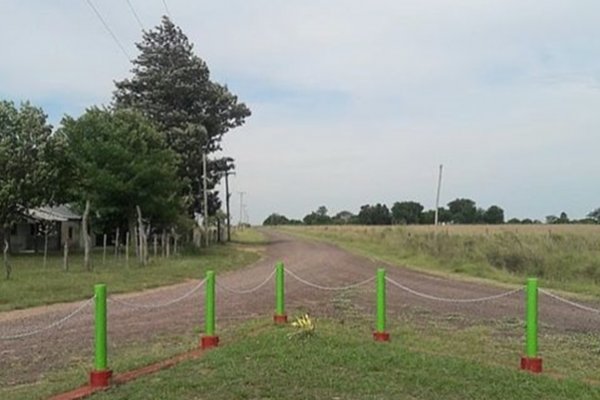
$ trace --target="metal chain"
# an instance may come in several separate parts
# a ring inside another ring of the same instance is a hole
[[[206,279],[204,279],[197,284],[197,285],[187,292],[181,296],[165,303],[157,304],[140,304],[132,303],[122,300],[115,298],[109,298],[108,301],[115,303],[131,308],[138,309],[153,309],[165,307],[169,306],[184,300],[201,288],[206,281]]]
[[[460,299],[446,298],[438,297],[423,293],[410,288],[399,283],[390,278],[386,277],[386,281],[399,288],[403,290],[416,296],[431,300],[443,302],[458,303],[468,303],[481,302],[493,300],[504,297],[514,294],[523,290],[523,287],[509,291],[495,295],[487,296],[478,298],[464,299]]]
[[[252,293],[258,290],[268,283],[272,278],[275,274],[276,270],[274,269],[268,277],[262,282],[256,286],[250,289],[239,290],[235,289],[232,288],[218,282],[220,281],[216,280],[216,285],[221,288],[229,292],[236,294],[242,295]]]
[[[14,335],[4,336],[0,336],[0,340],[11,340],[23,338],[31,336],[49,330],[62,324],[68,320],[72,318],[80,312],[94,300],[95,296],[87,300],[82,303],[79,307],[69,314],[62,318],[44,327],[30,331]]]
[[[292,271],[286,268],[284,271],[298,281],[308,286],[318,289],[322,290],[341,291],[350,289],[358,287],[368,283],[374,280],[376,276],[373,276],[363,281],[352,284],[346,286],[336,287],[332,287],[319,285],[305,280],[297,275]]]
[[[539,292],[548,296],[556,300],[564,303],[579,309],[591,312],[600,314],[600,310],[580,304],[566,299],[559,296],[543,289],[539,289]]]

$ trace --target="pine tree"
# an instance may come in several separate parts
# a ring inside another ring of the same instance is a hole
[[[168,146],[178,154],[181,160],[179,171],[179,176],[187,182],[183,194],[188,200],[190,213],[202,211],[202,152],[209,154],[222,149],[221,145],[222,137],[231,129],[241,125],[251,113],[246,104],[238,102],[238,98],[229,91],[227,87],[212,81],[206,63],[193,52],[193,46],[181,29],[173,24],[168,17],[163,17],[161,25],[144,33],[142,41],[136,45],[141,53],[133,62],[132,77],[116,83],[116,90],[114,94],[114,103],[117,108],[132,108],[140,112],[155,124],[158,130],[165,136]],[[232,167],[231,159],[211,159],[207,167],[209,176],[208,189],[214,188],[220,172]],[[220,206],[218,196],[211,194],[208,207],[214,211]]]

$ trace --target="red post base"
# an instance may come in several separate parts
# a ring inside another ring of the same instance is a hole
[[[201,339],[201,349],[208,349],[216,347],[218,347],[219,341],[219,337],[217,336],[202,336]]]
[[[279,315],[275,314],[273,318],[275,324],[286,324],[287,322],[287,315],[283,314],[284,315]]]
[[[99,387],[106,387],[110,385],[110,380],[112,376],[112,370],[104,370],[100,371],[90,371],[90,386],[94,388]]]
[[[390,334],[386,332],[373,332],[373,337],[375,341],[382,342],[386,342],[390,341]]]
[[[542,360],[541,358],[537,358],[521,357],[521,362],[520,366],[522,370],[526,370],[535,373],[541,373],[542,371]]]

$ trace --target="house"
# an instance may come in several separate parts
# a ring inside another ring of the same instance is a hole
[[[81,216],[73,211],[69,206],[62,205],[53,207],[42,207],[28,210],[24,216],[24,220],[12,226],[10,238],[10,244],[12,252],[39,251],[43,251],[47,233],[48,247],[49,250],[61,250],[66,242],[70,249],[76,249],[80,247],[80,242]]]

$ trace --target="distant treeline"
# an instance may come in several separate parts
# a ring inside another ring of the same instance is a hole
[[[383,225],[402,224],[407,225],[424,224],[433,224],[435,219],[435,210],[425,210],[424,206],[414,201],[401,201],[394,203],[390,209],[387,205],[379,203],[373,205],[367,204],[362,206],[357,214],[344,210],[332,216],[328,215],[328,210],[325,206],[321,206],[316,210],[308,214],[301,220],[290,219],[283,215],[274,213],[265,219],[262,225],[327,225],[332,224],[341,225],[348,224],[371,225]],[[540,220],[527,218],[520,220],[515,217],[505,222],[504,210],[497,205],[493,205],[486,209],[478,207],[474,200],[463,198],[457,198],[438,210],[438,219],[439,223],[460,224],[542,224]],[[551,215],[546,217],[545,223],[552,224],[581,223],[600,223],[600,208],[588,213],[588,218],[577,220],[570,220],[564,211],[559,216]]]

